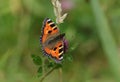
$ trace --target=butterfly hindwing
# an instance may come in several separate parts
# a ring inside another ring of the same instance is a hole
[[[57,62],[61,61],[63,58],[64,49],[63,42],[62,41],[58,41],[60,42],[56,43],[56,45],[51,49],[47,47],[44,48],[48,56],[52,58]]]
[[[57,60],[61,61],[63,58],[64,49],[63,42],[61,41],[59,41],[52,50],[51,54],[55,57],[57,58]]]

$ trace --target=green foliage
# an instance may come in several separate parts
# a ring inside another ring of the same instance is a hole
[[[56,69],[63,67],[62,66],[62,64],[56,64]]]
[[[68,55],[65,59],[65,61],[69,62],[73,62],[73,58],[72,54],[65,54]]]
[[[55,66],[55,63],[53,62],[49,62],[47,66],[47,68],[51,68]]]
[[[40,66],[37,72],[38,72],[38,77],[42,76],[43,74],[43,70],[42,66]]]
[[[42,65],[42,59],[40,57],[33,54],[30,56],[33,58],[33,62],[37,65]]]
[[[105,52],[109,62],[112,70],[115,75],[116,80],[119,82],[120,82],[120,77],[119,79],[120,75],[118,72],[120,68],[119,61],[120,63],[120,59],[118,55],[118,52],[116,43],[113,37],[112,36],[112,35],[109,25],[105,16],[102,10],[99,5],[99,2],[96,0],[92,0],[91,2],[93,9],[94,14],[95,14],[97,25],[98,26],[97,29],[99,33],[102,45],[103,45],[103,48]]]
[[[40,82],[40,78],[44,82],[55,82],[62,78],[63,82],[115,82],[120,79],[120,73],[119,71],[120,67],[119,63],[120,61],[119,52],[120,36],[119,38],[120,32],[120,0],[60,0],[62,4],[63,9],[63,13],[68,13],[67,17],[62,24],[58,25],[61,33],[66,33],[65,37],[68,41],[69,47],[67,51],[64,55],[63,61],[59,64],[56,63],[49,58],[43,56],[42,51],[40,45],[39,38],[41,34],[42,21],[47,17],[51,18],[55,23],[55,17],[51,0],[0,0],[0,82]],[[38,78],[32,78],[38,74]],[[62,72],[59,70],[62,69]]]

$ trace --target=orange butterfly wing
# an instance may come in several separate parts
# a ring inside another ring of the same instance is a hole
[[[48,39],[46,38],[50,35],[54,35],[58,33],[59,33],[59,29],[57,27],[54,23],[55,22],[50,21],[52,20],[48,18],[44,20],[43,29],[42,43],[43,43]]]
[[[52,20],[48,18],[44,20],[42,32],[41,42],[44,53],[55,60],[57,62],[61,61],[63,59],[64,47],[63,39],[64,35],[61,37],[59,36],[61,36],[59,32],[59,30]],[[50,41],[51,37],[54,41],[51,41],[52,42],[50,43],[46,43],[49,42],[50,42]],[[55,45],[52,45],[53,44]],[[50,48],[51,47],[53,48]]]

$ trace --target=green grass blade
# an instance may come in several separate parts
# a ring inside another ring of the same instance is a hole
[[[109,63],[114,75],[115,75],[116,80],[119,82],[120,82],[120,71],[119,73],[120,69],[120,59],[118,55],[118,49],[115,41],[112,35],[108,22],[103,11],[100,6],[99,1],[100,0],[91,0],[91,4],[93,11],[94,14],[96,19],[97,27],[98,34],[99,34],[103,49],[105,53],[107,58],[108,58]]]

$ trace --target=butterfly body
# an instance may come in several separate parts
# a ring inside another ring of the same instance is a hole
[[[47,18],[46,18],[43,23],[42,31],[42,35],[40,39],[40,43],[41,43],[44,54],[55,60],[57,63],[61,61],[63,59],[64,49],[64,38],[65,34],[64,33],[62,34],[61,35],[59,29],[51,19]]]

